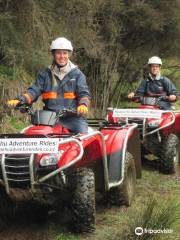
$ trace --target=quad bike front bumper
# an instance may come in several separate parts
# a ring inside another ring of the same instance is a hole
[[[15,188],[24,189],[30,187],[31,192],[35,192],[36,191],[35,186],[39,184],[56,175],[65,169],[69,168],[70,167],[76,163],[82,158],[84,151],[82,144],[79,140],[73,138],[69,138],[69,139],[61,141],[60,141],[59,145],[63,145],[69,143],[76,143],[79,148],[79,153],[76,158],[75,158],[68,164],[55,170],[54,170],[50,173],[38,179],[36,179],[35,172],[35,154],[23,155],[11,155],[11,156],[4,154],[1,155],[1,169],[0,184],[4,186],[8,195],[10,192],[11,186],[15,186]],[[17,169],[21,169],[18,172]]]

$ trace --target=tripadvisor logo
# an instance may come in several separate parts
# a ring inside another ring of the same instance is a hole
[[[173,230],[171,229],[150,229],[144,228],[144,229],[141,227],[136,227],[135,229],[135,233],[138,237],[139,236],[143,234],[168,234],[173,233]]]
[[[143,228],[141,227],[136,227],[135,232],[135,234],[139,236],[143,234]]]

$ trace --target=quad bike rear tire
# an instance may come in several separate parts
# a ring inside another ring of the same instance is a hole
[[[94,231],[95,227],[95,182],[94,173],[91,169],[85,168],[80,168],[82,169],[77,169],[72,175],[70,180],[71,188],[73,192],[72,197],[71,207],[73,215],[72,218],[72,227],[74,232],[90,232]]]
[[[178,170],[180,164],[179,151],[180,153],[179,147],[180,149],[180,143],[178,137],[174,134],[170,134],[169,136],[165,137],[164,138],[161,145],[159,159],[159,171],[163,173],[168,174],[176,173]]]
[[[124,178],[123,182],[120,186],[112,188],[110,190],[108,194],[108,198],[111,204],[120,206],[121,205],[130,206],[133,200],[135,194],[136,178],[136,171],[134,159],[132,155],[128,152],[126,154],[125,165],[124,174]]]

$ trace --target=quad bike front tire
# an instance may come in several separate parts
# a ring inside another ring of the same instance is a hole
[[[163,173],[168,174],[177,173],[178,169],[180,166],[180,157],[179,159],[180,145],[179,138],[174,134],[167,135],[169,136],[163,138],[160,150],[159,161],[159,171]]]
[[[77,169],[72,175],[70,180],[71,188],[73,192],[72,197],[71,207],[72,211],[72,227],[74,232],[90,232],[94,231],[95,227],[95,182],[94,173],[91,169],[85,168],[80,168],[82,169]]]
[[[108,198],[111,204],[120,206],[121,205],[130,206],[133,200],[135,194],[136,178],[136,171],[134,159],[132,155],[128,152],[127,151],[125,161],[124,178],[123,182],[120,186],[112,188],[110,190],[108,194]]]

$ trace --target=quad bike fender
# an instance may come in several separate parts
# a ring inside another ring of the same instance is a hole
[[[180,111],[171,111],[173,112],[165,113],[162,120],[162,121],[160,125],[160,129],[161,128],[163,127],[162,132],[163,135],[166,136],[167,136],[172,133],[178,136],[179,138],[180,136]],[[167,126],[168,127],[165,127],[163,126]]]
[[[98,135],[96,135],[88,139],[83,142],[84,150],[84,154],[82,159],[81,162],[78,163],[78,165],[85,166],[92,166],[97,164],[101,162],[102,162],[103,153],[103,149],[101,137]]]
[[[162,119],[162,120],[159,126],[160,130],[161,128],[162,130],[163,135],[168,135],[173,132],[174,132],[175,122],[175,113],[172,111],[164,113],[163,112]]]
[[[140,134],[138,129],[136,128],[135,128],[132,133],[129,137],[127,145],[127,151],[132,154],[133,158],[134,158],[136,171],[136,176],[137,178],[141,178],[142,176],[142,172],[141,155],[141,147]]]
[[[175,133],[179,138],[180,140],[180,111],[175,111],[175,122],[173,128],[174,135]]]
[[[62,148],[61,147],[60,151],[64,151],[64,152],[60,159],[58,163],[58,166],[59,168],[68,166],[80,153],[80,149],[75,145],[77,144],[69,144],[65,146],[64,145],[64,149]]]
[[[74,165],[75,168],[86,167],[90,167],[97,163],[98,162],[102,162],[103,151],[102,150],[102,143],[101,139],[99,135],[96,135],[89,138],[83,140],[77,139],[80,143],[81,144],[83,149],[84,149],[82,158],[77,162]],[[79,153],[79,149],[77,145],[78,144],[70,144],[70,142],[68,146],[63,146],[65,147],[64,150],[65,150],[63,156],[62,156],[58,166],[61,167],[66,165],[72,161],[73,159],[77,157]]]
[[[109,136],[106,141],[107,150],[108,164],[108,170],[109,186],[111,186],[111,183],[114,184],[120,185],[123,180],[124,175],[125,157],[126,152],[129,151],[133,156],[135,160],[135,164],[137,173],[137,177],[140,178],[141,176],[141,154],[140,145],[139,132],[137,129],[136,125],[131,125],[126,128],[122,128],[118,130],[103,130],[105,131],[102,133],[108,135],[108,131],[109,131]]]
[[[106,137],[106,148],[107,154],[108,176],[109,182],[116,182],[120,180],[122,176],[122,153],[124,140],[127,133],[127,129],[123,128],[125,129],[111,130],[112,129],[103,130],[102,132]]]

